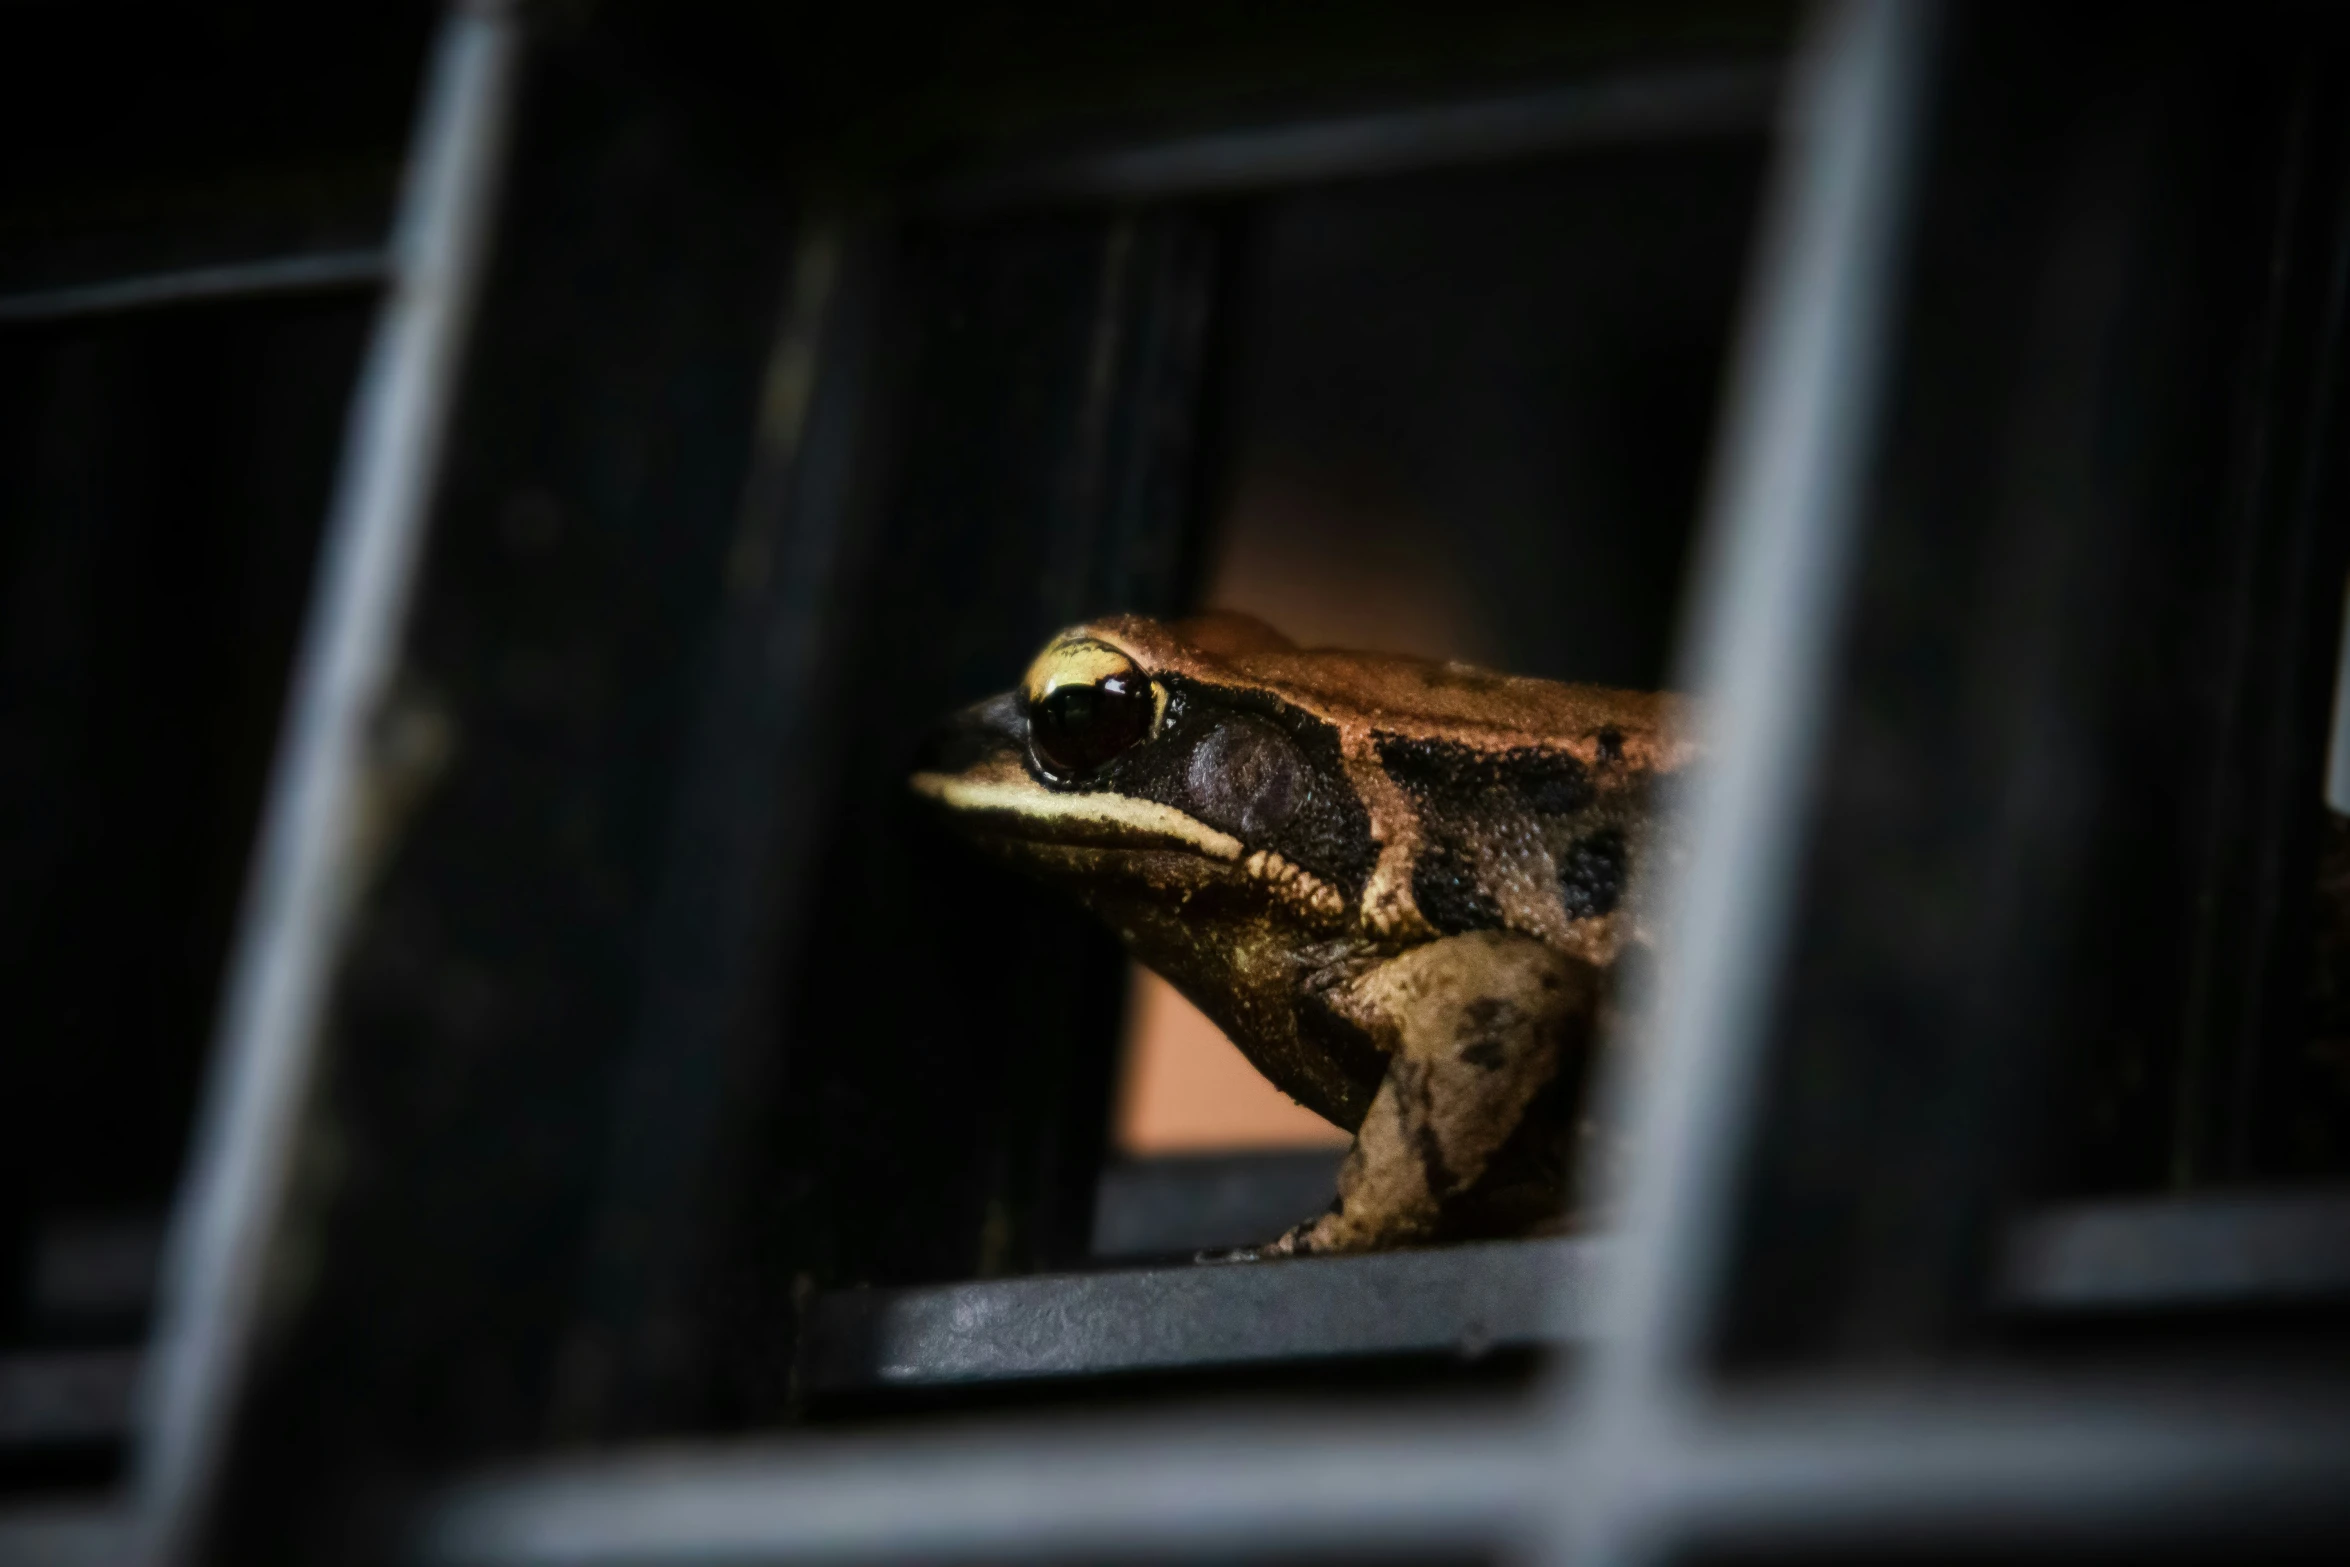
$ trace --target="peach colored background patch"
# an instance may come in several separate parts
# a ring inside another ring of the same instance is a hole
[[[1115,1141],[1124,1153],[1148,1154],[1273,1147],[1343,1146],[1348,1134],[1283,1095],[1256,1071],[1216,1027],[1154,973],[1134,968],[1126,1077],[1120,1097]]]

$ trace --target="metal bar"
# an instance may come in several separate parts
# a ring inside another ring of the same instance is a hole
[[[113,1503],[87,1504],[47,1504],[34,1507],[0,1510],[0,1567],[116,1567],[133,1558],[131,1519],[126,1509]]]
[[[1915,141],[1935,8],[1906,0],[1843,0],[1811,14],[1784,105],[1778,157],[1735,360],[1694,582],[1682,687],[1701,694],[1711,755],[1691,803],[1691,849],[1680,884],[1666,891],[1674,980],[1658,987],[1650,1046],[1616,1054],[1628,1080],[1606,1090],[1626,1101],[1635,1150],[1617,1262],[1602,1285],[1593,1363],[1562,1424],[1574,1483],[1563,1488],[1555,1554],[1578,1562],[1638,1559],[1654,1522],[1648,1474],[1669,1460],[1698,1380],[1718,1299],[1804,829],[1804,804],[1825,720],[1825,693],[1861,511],[1898,293]]]
[[[814,857],[812,826],[826,811],[801,797],[828,784],[832,770],[807,764],[823,747],[820,691],[840,589],[857,540],[850,519],[855,418],[864,384],[872,248],[852,224],[810,214],[795,241],[788,298],[766,362],[748,477],[727,562],[726,594],[709,631],[714,649],[682,763],[679,794],[646,941],[650,955],[627,1054],[618,1073],[595,1232],[577,1289],[580,1310],[614,1361],[604,1380],[615,1404],[652,1402],[679,1358],[662,1331],[709,1244],[709,1156],[741,1080],[738,1064],[747,1006],[784,942],[775,932],[775,891]]]
[[[142,1356],[135,1350],[119,1348],[53,1349],[0,1356],[0,1450],[55,1444],[119,1441],[130,1433],[134,1390]]]
[[[1613,143],[1759,133],[1767,129],[1780,75],[1775,65],[1742,63],[1613,77],[1533,94],[1212,133],[1064,157],[957,179],[936,187],[921,206],[950,213],[1041,202],[1160,199],[1235,193],[1316,181],[1393,174]]]
[[[0,325],[52,322],[187,305],[197,305],[378,287],[391,281],[395,267],[390,252],[365,248],[179,270],[0,296]]]
[[[2224,1195],[2126,1204],[2082,1204],[2034,1213],[2011,1228],[2006,1238],[1999,1299],[2006,1307],[2043,1313],[2249,1307],[2321,1301],[2350,1302],[2350,1202],[2337,1192]]]
[[[1559,1241],[1508,1242],[1248,1267],[1165,1266],[895,1289],[836,1291],[817,1297],[802,1325],[800,1385],[817,1394],[1307,1360],[1320,1357],[1457,1354],[1471,1359],[1489,1349],[1586,1342],[1593,1336],[1591,1304],[1613,1242],[1605,1236]],[[2030,1214],[2009,1229],[1996,1299],[2002,1310],[2023,1318],[2350,1303],[2350,1199],[2338,1193],[2285,1193],[2071,1205]]]
[[[1434,1354],[1474,1359],[1495,1348],[1549,1344],[1583,1336],[1581,1312],[1602,1242],[1499,1243],[1370,1256],[1304,1259],[1268,1265],[1178,1266],[886,1290],[839,1291],[817,1299],[802,1327],[801,1385],[813,1393],[1121,1373],[1351,1356]]]
[[[557,1464],[461,1484],[427,1507],[406,1559],[439,1567],[528,1567],[537,1564],[1148,1558],[1216,1551],[1508,1550],[1523,1544],[1555,1504],[1561,1477],[1541,1431],[1516,1417],[1452,1410],[1315,1420],[1269,1411],[1092,1422],[996,1422],[922,1436],[667,1450]],[[1720,1541],[1876,1545],[1946,1541],[2155,1547],[2185,1538],[2338,1527],[2350,1502],[2350,1421],[2340,1408],[2226,1396],[2207,1384],[2073,1384],[2056,1386],[1879,1385],[1749,1400],[1728,1409],[1637,1477],[1649,1547]]]
[[[342,476],[327,519],[313,599],[244,908],[194,1142],[166,1250],[150,1379],[142,1386],[134,1483],[145,1560],[179,1560],[193,1547],[218,1473],[254,1338],[271,1245],[293,1174],[297,1133],[316,1067],[318,1021],[364,871],[365,822],[379,783],[370,737],[390,685],[490,229],[521,27],[507,6],[480,3],[453,10],[438,39],[394,237],[392,281],[350,411]]]
[[[2260,1555],[2260,1546],[2323,1531],[2338,1540],[2350,1516],[2350,1419],[2333,1390],[2244,1389],[2189,1375],[2163,1386],[2072,1382],[1815,1388],[1798,1395],[1717,1408],[1679,1440],[1644,1505],[1645,1546],[1668,1551],[1735,1538],[1741,1551],[1883,1549],[1905,1545],[2047,1553],[2085,1546],[2105,1560],[2172,1551],[2197,1540],[2234,1555]]]
[[[2346,586],[2346,602],[2337,661],[2337,670],[2324,789],[2326,807],[2337,814],[2350,815],[2350,586]]]
[[[1932,9],[1898,0],[1848,0],[1816,14],[1790,97],[1778,172],[1729,394],[1725,434],[1706,514],[1685,673],[1703,701],[1710,758],[1691,804],[1693,841],[1682,886],[1671,889],[1673,984],[1659,987],[1653,1048],[1619,1053],[1638,1078],[1613,1090],[1629,1096],[1638,1155],[1627,1195],[1623,1255],[1606,1288],[1598,1387],[1613,1399],[1650,1400],[1683,1380],[1700,1358],[1720,1269],[1803,830],[1803,806],[1824,717],[1825,688],[1859,516],[1896,295],[1911,145]]]
[[[1609,1243],[1605,1236],[1293,1261],[1269,1267],[1175,1265],[908,1288],[830,1292],[815,1299],[801,1328],[800,1385],[815,1395],[1359,1356],[1456,1355],[1471,1359],[1494,1349],[1581,1343],[1591,1338],[1590,1303]],[[1997,1299],[2004,1312],[2029,1317],[2350,1304],[2350,1195],[2315,1191],[2066,1205],[2029,1214],[2007,1233]],[[138,1353],[121,1348],[0,1355],[0,1445],[128,1436]],[[145,1295],[105,1299],[109,1309],[144,1309]],[[151,1271],[145,1259],[131,1259],[137,1278]]]
[[[1340,1426],[1269,1407],[1222,1419],[1032,1421],[921,1435],[634,1455],[464,1484],[426,1513],[410,1559],[440,1566],[541,1563],[837,1561],[1166,1557],[1238,1548],[1269,1552],[1318,1544],[1459,1550],[1503,1543],[1539,1483],[1539,1439],[1521,1420],[1451,1411],[1357,1419]]]
[[[1168,1156],[1115,1160],[1103,1169],[1097,1187],[1091,1251],[1094,1257],[1151,1260],[1185,1256],[1198,1250],[1254,1244],[1279,1233],[1301,1215],[1324,1210],[1335,1194],[1343,1148],[1308,1151]]]
[[[162,1237],[161,1215],[59,1220],[43,1226],[35,1241],[26,1302],[35,1315],[52,1318],[129,1317],[146,1312],[152,1306]]]

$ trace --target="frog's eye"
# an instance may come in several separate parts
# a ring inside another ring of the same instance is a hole
[[[1091,773],[1149,737],[1157,721],[1158,697],[1152,682],[1126,654],[1103,643],[1087,640],[1056,644],[1037,660],[1026,681],[1031,749],[1040,768],[1054,780],[1068,782]]]

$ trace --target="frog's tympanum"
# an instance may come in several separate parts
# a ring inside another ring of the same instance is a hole
[[[1071,892],[1219,1025],[1276,1086],[1355,1135],[1332,1207],[1255,1254],[1351,1251],[1529,1231],[1560,1212],[1594,1039],[1621,955],[1646,943],[1639,864],[1657,849],[1649,818],[1658,784],[1696,754],[1677,698],[1497,675],[1456,663],[1296,647],[1256,620],[1216,614],[1180,624],[1117,616],[1067,630],[1043,649],[1019,688],[961,712],[936,738],[913,784],[981,845]]]

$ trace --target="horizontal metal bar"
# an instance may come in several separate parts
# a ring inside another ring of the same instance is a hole
[[[904,1289],[835,1292],[817,1300],[805,1324],[800,1374],[810,1392],[824,1394],[1359,1356],[1457,1354],[1571,1341],[1589,1333],[1588,1308],[1606,1242],[1587,1240],[1485,1245],[1255,1266],[1153,1268]],[[2350,1300],[2350,1195],[2278,1193],[2074,1206],[2034,1214],[2011,1230],[1998,1300],[2010,1312],[2041,1314],[2231,1308]],[[125,1438],[141,1356],[131,1349],[29,1352],[0,1357],[0,1447]]]
[[[2043,1210],[2014,1225],[2006,1239],[2001,1295],[2007,1304],[2043,1311],[2124,1310],[2243,1307],[2329,1300],[2350,1302],[2350,1194],[2335,1192],[2228,1194],[2129,1204],[2086,1204]]]
[[[1775,64],[1735,63],[1610,77],[1530,94],[1229,130],[1052,158],[953,179],[936,186],[919,205],[942,213],[1048,202],[1152,199],[1237,193],[1318,181],[1400,173],[1613,143],[1764,133],[1770,126],[1780,74]]]
[[[818,1298],[804,1326],[802,1382],[815,1395],[1362,1356],[1460,1354],[1577,1340],[1589,1333],[1588,1306],[1607,1243],[1590,1240],[1508,1243],[1252,1266],[1151,1268],[906,1289],[837,1292]],[[2010,1231],[1998,1301],[2007,1311],[2035,1315],[2229,1308],[2350,1300],[2350,1194],[2276,1193],[2072,1206],[2030,1216]],[[141,1356],[130,1349],[29,1352],[0,1357],[0,1447],[125,1438]]]
[[[1930,1542],[1937,1547],[2086,1548],[2124,1556],[2198,1542],[2252,1544],[2321,1532],[2350,1540],[2350,1409],[2340,1382],[2294,1387],[2233,1385],[2209,1375],[2179,1375],[2160,1381],[1918,1382],[1827,1388],[1721,1405],[1679,1422],[1663,1444],[1672,1457],[1643,1511],[1672,1523],[1674,1542],[1737,1540],[1741,1549],[1811,1549]]]
[[[1461,1409],[1312,1419],[1268,1410],[1116,1421],[992,1422],[914,1436],[679,1449],[575,1462],[461,1484],[425,1512],[408,1559],[441,1567],[832,1560],[1126,1558],[1218,1550],[1511,1549],[1553,1516],[1583,1455],[1567,1452],[1523,1413],[1479,1416]],[[1646,1518],[1668,1520],[1675,1539],[1868,1543],[1958,1539],[2139,1548],[2198,1537],[2246,1540],[2341,1526],[2350,1496],[2350,1411],[2184,1381],[2169,1384],[1955,1387],[1946,1382],[1751,1399],[1686,1415],[1655,1433],[1655,1464],[1639,1476]]]
[[[1174,1266],[900,1289],[833,1292],[817,1299],[807,1317],[801,1362],[803,1385],[816,1393],[1412,1353],[1476,1357],[1491,1349],[1557,1342],[1578,1335],[1600,1242],[1488,1243],[1451,1249],[1224,1266]]]
[[[437,1564],[760,1562],[809,1559],[880,1560],[1081,1554],[1108,1556],[1375,1539],[1392,1549],[1466,1541],[1500,1543],[1536,1488],[1532,1455],[1544,1450],[1536,1431],[1521,1421],[1442,1413],[1333,1422],[1262,1408],[1211,1419],[1009,1421],[893,1440],[874,1438],[646,1453],[462,1485],[427,1515],[412,1559]]]
[[[1316,1150],[1149,1157],[1111,1162],[1103,1171],[1097,1184],[1091,1251],[1095,1257],[1155,1258],[1258,1243],[1277,1235],[1302,1216],[1325,1210],[1336,1193],[1338,1172],[1345,1153],[1343,1146]]]
[[[125,1349],[58,1349],[0,1355],[0,1452],[25,1446],[122,1440],[130,1434],[133,1403],[142,1357],[137,1351]]]
[[[132,1521],[126,1509],[117,1503],[60,1505],[45,1503],[21,1507],[0,1506],[0,1567],[118,1567],[136,1560]]]
[[[1489,1350],[1574,1341],[1589,1334],[1589,1306],[1607,1242],[1587,1238],[1228,1267],[1176,1266],[902,1289],[833,1292],[816,1300],[803,1327],[802,1384],[817,1395],[1347,1357],[1428,1354],[1474,1357]],[[2350,1194],[2277,1192],[2064,1207],[2029,1216],[2010,1231],[1997,1301],[2008,1312],[2037,1315],[2235,1308],[2350,1301]],[[130,1349],[32,1351],[0,1357],[0,1447],[127,1437],[141,1355]]]
[[[207,304],[383,286],[392,277],[392,260],[387,251],[365,248],[186,269],[0,296],[0,325],[50,322],[178,306]]]
[[[840,1291],[818,1297],[805,1320],[800,1367],[804,1387],[817,1394],[1366,1356],[1482,1353],[1486,1349],[1572,1342],[1591,1333],[1591,1303],[1612,1240],[1596,1237],[1224,1267],[1179,1265],[896,1289]],[[2280,1193],[2077,1205],[2029,1215],[2012,1229],[1994,1299],[2001,1310],[2023,1316],[2350,1301],[2350,1196],[2332,1193]]]
[[[44,1226],[35,1238],[28,1301],[34,1314],[45,1317],[129,1316],[147,1310],[153,1298],[162,1224],[158,1216],[142,1214],[92,1219],[68,1219]]]

